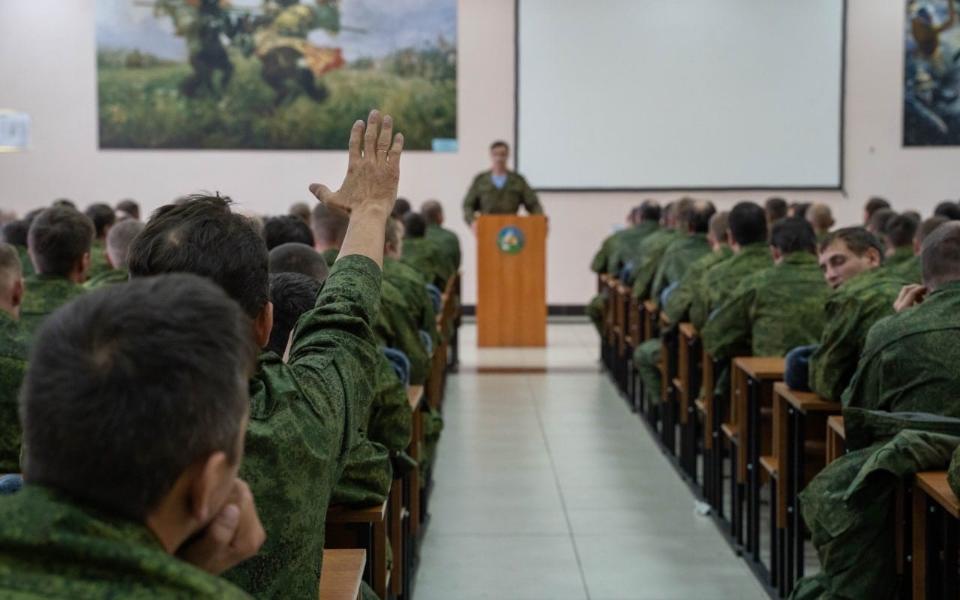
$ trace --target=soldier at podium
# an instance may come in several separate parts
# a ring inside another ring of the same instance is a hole
[[[490,147],[490,152],[492,165],[491,169],[478,174],[474,179],[463,203],[465,222],[472,226],[477,215],[504,214],[517,214],[521,205],[532,215],[544,213],[536,193],[521,175],[506,168],[510,151],[508,143],[496,140]]]

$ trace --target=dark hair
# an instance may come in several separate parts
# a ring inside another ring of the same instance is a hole
[[[401,219],[412,211],[411,203],[406,198],[399,197],[395,201],[391,214],[393,218]]]
[[[314,247],[314,236],[309,226],[296,216],[285,215],[267,218],[264,224],[263,233],[267,249],[271,250],[279,245],[289,243],[298,243]]]
[[[876,212],[882,209],[890,209],[891,205],[887,200],[881,197],[874,196],[869,199],[865,205],[864,209],[867,215],[868,222]]]
[[[785,199],[778,197],[772,197],[766,200],[764,209],[770,223],[773,223],[787,216],[789,206]]]
[[[268,301],[268,254],[263,240],[246,217],[231,212],[229,198],[198,195],[179,205],[167,205],[157,210],[131,247],[128,267],[133,278],[180,272],[204,276],[219,284],[252,317],[256,317]]]
[[[421,213],[430,225],[440,225],[443,218],[443,209],[441,203],[436,200],[428,200],[423,203],[421,207]]]
[[[24,471],[27,481],[56,489],[79,501],[141,522],[191,464],[223,450],[233,462],[240,458],[239,432],[249,404],[247,382],[254,369],[257,354],[249,320],[221,290],[200,278],[188,275],[169,275],[110,287],[87,294],[57,310],[42,324],[33,347],[20,399],[24,438]]]
[[[712,202],[706,201],[695,201],[688,213],[687,218],[687,224],[691,231],[704,234],[708,233],[710,221],[716,212],[715,207]]]
[[[319,203],[314,208],[312,214],[312,228],[316,240],[339,248],[343,241],[349,224],[349,214],[339,209],[333,208],[325,204]]]
[[[896,214],[893,210],[882,208],[873,213],[867,226],[877,234],[882,235],[886,233],[886,229],[890,220],[894,218]]]
[[[923,277],[923,281],[926,286],[934,289],[946,283],[960,280],[960,222],[951,221],[940,226],[924,240],[921,257]]]
[[[105,238],[107,229],[114,224],[116,218],[114,210],[109,205],[101,203],[89,205],[84,213],[93,223],[95,230],[95,234],[98,239]]]
[[[403,218],[403,222],[405,229],[405,238],[421,238],[425,236],[426,230],[426,221],[421,214],[410,212]]]
[[[122,221],[111,228],[107,235],[106,242],[106,247],[107,253],[113,267],[117,269],[126,268],[129,261],[130,249],[137,235],[141,233],[145,227],[142,222],[131,218]]]
[[[17,246],[26,247],[28,242],[28,238],[29,224],[24,220],[16,220],[5,224],[2,229],[2,237],[4,242],[10,244]]]
[[[499,147],[507,148],[505,149],[509,150],[510,146],[506,141],[501,140],[497,140],[492,142],[490,146],[490,151],[491,151]]]
[[[752,202],[740,202],[730,211],[729,222],[729,230],[735,242],[741,246],[767,241],[767,223],[765,210],[757,204]]]
[[[817,248],[816,235],[812,227],[806,219],[798,217],[788,217],[778,221],[773,225],[770,238],[770,244],[784,254],[807,252],[811,254],[816,254]]]
[[[884,232],[890,243],[894,248],[898,248],[912,245],[919,225],[915,219],[906,215],[896,215],[887,222]]]
[[[270,274],[270,298],[273,305],[273,327],[271,331],[270,339],[266,349],[282,356],[286,348],[290,334],[301,316],[316,306],[316,299],[321,287],[321,283],[306,275],[290,272],[283,272]]]
[[[304,202],[298,202],[291,205],[288,210],[288,215],[298,218],[309,226],[311,215],[311,210],[309,205]]]
[[[643,222],[659,222],[662,215],[661,205],[657,201],[651,200],[645,200],[639,207],[640,220]]]
[[[933,216],[923,221],[918,228],[915,237],[916,241],[922,242],[934,231],[941,225],[950,221],[948,218],[940,216]]]
[[[326,279],[329,273],[329,268],[322,255],[313,248],[300,243],[286,243],[273,248],[269,253],[269,269],[271,274],[282,273],[298,273],[309,277],[321,283]]]
[[[51,207],[65,207],[72,208],[76,210],[77,208],[76,204],[71,200],[67,198],[58,198],[52,202]]]
[[[38,273],[64,277],[68,275],[83,255],[90,252],[94,234],[94,227],[89,218],[76,210],[67,206],[56,206],[43,211],[34,219],[28,233],[28,245]]]
[[[793,211],[793,217],[806,218],[808,211],[812,205],[812,203],[802,202],[794,202],[790,207]]]
[[[838,229],[827,234],[822,240],[819,245],[819,252],[824,252],[829,246],[838,241],[842,241],[851,252],[858,257],[864,256],[870,249],[874,249],[878,253],[881,263],[885,256],[883,244],[878,237],[863,227],[858,226]]]
[[[118,202],[115,209],[126,213],[136,220],[139,220],[141,214],[139,205],[134,199],[125,199]]]
[[[960,204],[950,201],[944,201],[937,205],[934,211],[934,216],[941,216],[951,220],[960,220]]]

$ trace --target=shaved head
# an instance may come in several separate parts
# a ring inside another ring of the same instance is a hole
[[[960,221],[951,221],[940,226],[929,235],[923,243],[921,255],[924,285],[932,291],[945,284],[960,280]]]

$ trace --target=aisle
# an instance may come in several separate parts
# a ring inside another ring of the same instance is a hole
[[[736,557],[708,518],[695,515],[693,498],[637,418],[629,410],[597,366],[597,339],[589,325],[551,325],[549,350],[476,351],[473,326],[462,329],[462,372],[450,378],[444,409],[446,427],[439,447],[429,525],[423,544],[415,595],[417,600],[490,598],[499,600],[566,599],[616,600],[625,599],[762,599],[767,597],[741,560]],[[488,372],[497,367],[506,367],[514,373]]]

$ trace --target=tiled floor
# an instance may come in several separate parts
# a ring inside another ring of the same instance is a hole
[[[597,338],[590,325],[551,325],[547,350],[476,350],[474,328],[466,325],[462,331],[461,374],[451,377],[444,407],[445,429],[440,444],[430,508],[432,516],[423,544],[415,594],[417,600],[490,598],[499,600],[570,599],[613,600],[660,600],[763,599],[767,596],[708,519],[694,513],[694,499],[636,416],[631,414],[609,381],[597,368]],[[498,374],[479,372],[477,367],[546,368],[546,373]]]

